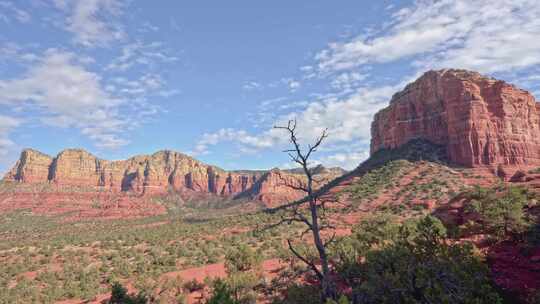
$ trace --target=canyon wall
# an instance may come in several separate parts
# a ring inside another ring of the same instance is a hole
[[[64,150],[55,157],[51,157],[30,148],[22,152],[20,158],[13,168],[5,175],[4,180],[30,184],[46,183],[62,188],[74,187],[88,191],[93,191],[117,193],[128,193],[140,195],[156,195],[165,194],[171,191],[202,193],[234,198],[241,198],[261,200],[268,205],[272,205],[300,198],[305,194],[292,188],[288,185],[299,185],[303,180],[301,175],[275,169],[268,171],[254,171],[228,172],[217,167],[205,164],[195,159],[181,153],[170,151],[162,151],[149,155],[142,155],[133,157],[126,160],[114,161],[102,160],[81,149],[72,149]],[[327,181],[342,173],[338,170],[328,170],[324,168],[319,169],[318,176]]]
[[[372,124],[371,153],[384,148],[396,148],[413,139],[422,138],[437,144],[446,146],[449,159],[453,163],[467,167],[495,166],[516,167],[540,167],[540,106],[530,93],[505,82],[484,76],[474,71],[452,70],[429,71],[392,97],[390,105],[377,113]]]

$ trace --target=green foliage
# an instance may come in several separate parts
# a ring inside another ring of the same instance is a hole
[[[233,293],[231,289],[224,280],[217,279],[214,283],[212,294],[206,303],[209,304],[238,304],[240,303],[233,299]]]
[[[320,289],[314,286],[308,285],[304,285],[294,284],[289,286],[285,292],[285,297],[282,299],[276,299],[272,304],[321,304]]]
[[[185,295],[181,276],[177,275],[179,276],[173,277],[166,277],[163,283],[159,287],[157,293],[155,289],[152,289],[152,303],[176,303],[181,304],[186,303],[186,295]]]
[[[334,267],[343,280],[352,286],[360,278],[362,270],[360,264],[358,263],[367,252],[374,248],[379,248],[384,245],[395,240],[399,234],[400,226],[396,224],[396,219],[390,215],[384,214],[377,214],[361,222],[353,227],[351,236],[340,240],[331,249],[331,254],[334,258],[335,262]]]
[[[397,176],[401,169],[405,167],[408,163],[405,161],[392,161],[387,164],[376,169],[371,170],[365,174],[356,182],[345,191],[352,193],[353,198],[364,199],[368,199],[372,198],[384,187],[390,184],[395,176]]]
[[[152,290],[163,290],[165,282],[157,279],[164,273],[211,263],[223,262],[226,253],[240,251],[236,265],[241,269],[253,267],[248,271],[257,274],[257,265],[261,259],[277,257],[285,236],[299,229],[294,226],[279,228],[263,234],[254,234],[250,231],[262,223],[275,222],[279,215],[269,215],[262,213],[245,214],[243,210],[219,209],[218,213],[211,209],[190,209],[180,205],[180,213],[137,219],[124,219],[105,221],[82,221],[67,225],[64,218],[59,216],[36,216],[26,211],[0,214],[0,303],[50,303],[71,299],[90,301],[98,295],[108,292],[104,284],[126,279],[132,281],[136,289],[148,291],[147,297],[153,301],[168,301],[162,299],[165,295],[154,295]],[[183,283],[179,283],[182,291],[172,290],[165,296],[175,302],[182,298]],[[37,278],[29,278],[16,285],[14,281],[27,272],[37,272]],[[233,283],[244,284],[246,276],[240,275]],[[250,290],[244,289],[240,293],[247,298],[252,297]],[[236,250],[237,244],[246,244],[251,248]],[[258,284],[262,281],[255,275],[249,282]],[[239,227],[244,228],[237,233]]]
[[[450,244],[446,239],[446,228],[436,217],[428,216],[414,220],[398,225],[390,219],[382,217],[369,220],[355,227],[353,235],[349,238],[349,246],[345,252],[338,248],[337,271],[354,289],[355,302],[368,304],[373,303],[500,303],[500,299],[490,283],[486,266],[474,255],[472,246],[468,244]],[[354,258],[343,259],[343,257],[352,254]],[[378,223],[379,227],[373,227],[373,223]]]
[[[201,290],[204,288],[204,284],[203,284],[199,282],[195,279],[188,281],[183,284],[183,287],[191,293],[197,291]]]
[[[248,246],[245,244],[240,244],[228,251],[225,257],[225,264],[228,275],[226,282],[228,287],[232,293],[234,300],[240,303],[254,303],[256,299],[256,294],[254,294],[254,290],[259,283],[261,276],[260,272],[261,260],[260,256]]]
[[[524,208],[529,198],[529,194],[526,188],[511,186],[505,187],[505,186],[488,189],[477,186],[467,194],[471,200],[472,211],[476,212],[481,216],[482,230],[485,232],[491,233],[499,238],[503,238],[511,234],[520,234],[526,231],[530,224],[526,216]]]
[[[245,244],[241,244],[235,247],[228,251],[225,257],[225,264],[227,271],[229,274],[254,270],[260,266],[261,262],[260,256],[256,255],[256,254],[250,247]]]
[[[148,303],[148,299],[144,294],[140,293],[136,295],[130,295],[127,293],[127,289],[117,282],[114,282],[111,288],[111,297],[109,303],[112,304],[144,304]]]
[[[342,295],[337,301],[329,299],[327,300],[325,304],[349,304],[350,302],[348,298],[346,296]]]
[[[255,289],[259,284],[260,276],[259,274],[251,272],[237,272],[239,273],[229,274],[226,280],[227,283],[234,296],[234,299],[240,303],[255,303],[256,298]]]
[[[384,243],[395,240],[399,233],[400,226],[396,224],[396,218],[391,215],[385,214],[378,214],[361,222],[352,229],[353,235],[360,245],[365,245],[364,250],[371,249],[369,248],[382,246]]]
[[[529,244],[531,246],[540,246],[540,223],[538,223],[536,224],[531,226],[529,229],[526,233],[526,238],[527,244]]]

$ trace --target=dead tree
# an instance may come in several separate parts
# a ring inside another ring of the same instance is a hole
[[[307,151],[303,151],[297,137],[297,125],[296,120],[290,120],[287,126],[275,126],[274,129],[282,129],[288,132],[289,138],[293,148],[284,151],[290,156],[291,160],[301,167],[306,178],[305,184],[286,184],[291,188],[305,192],[306,196],[300,203],[288,205],[287,210],[288,216],[282,217],[281,221],[273,226],[295,222],[303,223],[307,228],[304,233],[311,233],[313,237],[313,241],[317,251],[320,266],[298,252],[294,247],[290,239],[287,240],[288,246],[291,252],[311,269],[318,279],[321,285],[321,296],[324,303],[328,299],[337,299],[336,285],[331,275],[328,255],[327,250],[328,245],[334,240],[335,234],[329,239],[325,241],[321,236],[321,231],[327,228],[332,228],[330,224],[323,222],[321,215],[325,210],[325,201],[321,199],[319,194],[314,189],[314,173],[310,167],[309,161],[311,156],[328,136],[327,130],[324,130],[313,145],[307,145]],[[307,209],[307,214],[302,213]]]

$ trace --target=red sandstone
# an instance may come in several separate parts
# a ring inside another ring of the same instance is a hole
[[[31,185],[49,185],[53,187],[53,191],[65,193],[66,189],[73,192],[82,192],[118,194],[127,194],[146,197],[166,194],[172,191],[190,196],[202,194],[261,201],[272,206],[285,202],[301,198],[305,193],[292,189],[289,185],[299,186],[303,180],[301,175],[276,169],[269,171],[256,171],[228,172],[217,167],[205,164],[181,153],[170,151],[162,151],[149,155],[136,156],[127,160],[115,161],[102,160],[81,149],[65,149],[54,158],[34,150],[28,149],[23,151],[19,160],[4,178],[5,181]],[[326,181],[338,176],[343,171],[321,168],[318,172],[318,177]]]
[[[483,76],[479,73],[461,70],[428,71],[416,81],[406,86],[404,90],[395,94],[387,107],[376,114],[371,129],[372,134],[371,149],[372,153],[382,148],[395,148],[415,138],[422,138],[447,147],[448,157],[453,163],[468,167],[488,166],[493,167],[523,167],[528,168],[540,166],[540,106],[530,93],[505,82]]]

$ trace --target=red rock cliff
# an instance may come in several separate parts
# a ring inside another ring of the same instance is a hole
[[[272,205],[282,202],[300,198],[303,194],[286,186],[287,182],[296,185],[301,179],[300,175],[278,170],[266,171],[255,171],[227,172],[217,167],[205,164],[181,153],[170,151],[162,151],[149,155],[136,156],[126,160],[116,161],[109,161],[100,159],[81,149],[70,149],[62,151],[54,158],[33,150],[29,149],[22,152],[20,159],[4,179],[24,183],[46,183],[65,188],[74,187],[83,187],[87,191],[94,191],[118,193],[127,192],[142,195],[157,195],[166,193],[171,190],[185,192],[203,193],[229,197],[256,199]],[[338,171],[327,170],[318,174],[327,181],[338,175]]]
[[[395,148],[415,138],[421,138],[446,146],[449,159],[454,163],[468,167],[503,165],[509,166],[540,167],[540,106],[531,94],[503,81],[483,76],[479,73],[462,70],[428,71],[416,81],[406,86],[404,90],[395,94],[387,107],[376,114],[371,129],[372,136],[371,145],[371,153],[383,148]]]

